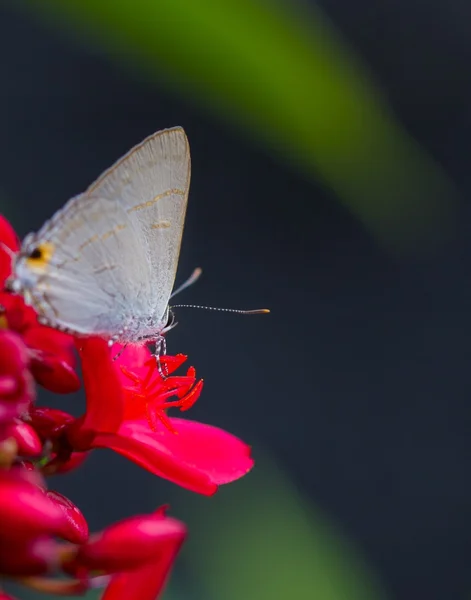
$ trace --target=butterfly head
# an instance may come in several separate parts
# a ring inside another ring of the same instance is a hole
[[[50,242],[38,242],[28,236],[25,240],[19,253],[14,256],[12,268],[13,275],[6,281],[6,288],[15,293],[24,293],[35,288],[39,280],[45,273],[54,253],[54,245]]]

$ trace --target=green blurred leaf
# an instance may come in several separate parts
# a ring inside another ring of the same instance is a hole
[[[223,488],[214,498],[180,501],[172,506],[172,514],[176,514],[188,523],[190,535],[183,557],[194,578],[207,590],[213,599],[239,600],[384,600],[385,596],[357,552],[339,533],[327,517],[306,504],[287,478],[266,461],[258,461],[255,471],[244,480]]]
[[[16,598],[23,600],[57,600],[58,596],[54,595],[45,594],[32,590],[27,587],[20,585],[8,583],[5,587],[6,591],[11,594]],[[99,600],[102,590],[89,590],[88,592],[79,596],[83,600]],[[60,596],[61,600],[73,599],[71,598],[77,599],[77,595],[73,596]]]
[[[223,114],[235,122],[243,124],[254,138],[263,139],[271,151],[283,155],[313,176],[320,177],[380,240],[396,250],[416,250],[447,233],[453,211],[454,190],[439,169],[395,121],[350,50],[346,49],[320,12],[295,3],[264,0],[46,0],[39,2],[26,0],[26,4],[51,16],[64,15],[72,26],[92,32],[96,42],[127,63],[144,64],[158,77],[163,78],[191,100],[196,99],[208,110]],[[316,201],[314,197],[286,199],[290,202]]]

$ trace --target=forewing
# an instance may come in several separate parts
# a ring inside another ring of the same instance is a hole
[[[100,333],[110,335],[116,334],[128,324],[133,315],[143,313],[147,296],[150,292],[149,283],[150,270],[145,255],[145,249],[140,243],[140,232],[121,205],[114,200],[84,194],[68,202],[38,233],[28,237],[22,252],[27,256],[34,247],[47,244],[52,248],[51,255],[33,291],[36,306],[41,314],[54,324],[81,333]]]
[[[150,267],[150,280],[149,311],[158,316],[162,316],[166,308],[174,284],[184,224],[190,180],[190,155],[188,141],[183,129],[178,127],[157,132],[135,147],[109,169],[87,190],[86,194],[95,195],[111,200],[118,201],[142,237],[142,242]]]

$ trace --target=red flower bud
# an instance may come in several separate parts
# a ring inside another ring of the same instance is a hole
[[[27,350],[20,337],[16,334],[10,331],[4,330],[0,330],[0,422],[6,422],[20,415],[27,409],[34,398],[34,390],[32,378],[28,370],[28,359]]]
[[[2,540],[0,544],[0,573],[10,576],[29,576],[45,574],[53,570],[58,566],[60,557],[59,552],[60,545],[51,538],[44,536],[32,538],[27,544],[14,538],[7,540]]]
[[[44,440],[55,440],[61,436],[67,426],[75,422],[75,418],[70,414],[58,409],[43,407],[33,407],[30,412],[29,416],[31,425],[36,431],[39,436]]]
[[[42,534],[59,535],[65,526],[66,518],[62,509],[46,495],[44,491],[29,481],[23,479],[21,474],[16,469],[8,471],[0,471],[0,545],[4,544],[6,540],[14,540],[25,543]]]
[[[24,341],[31,350],[31,370],[37,382],[48,390],[62,394],[74,392],[80,389],[80,380],[75,370],[75,357],[73,351],[73,341],[71,337],[63,333],[50,328],[38,325],[30,328],[24,333]]]
[[[80,548],[77,555],[77,564],[92,570],[97,570],[109,573],[132,570],[151,560],[158,560],[159,555],[167,553],[172,548],[182,543],[186,534],[186,528],[182,523],[174,519],[157,514],[152,514],[129,518],[107,528],[102,532],[91,537],[89,541]]]
[[[55,504],[63,513],[65,518],[59,531],[58,535],[71,543],[80,544],[86,541],[89,535],[88,525],[83,515],[76,505],[71,502],[68,498],[55,491],[47,491],[46,496],[55,503]]]
[[[18,448],[18,454],[25,457],[32,456],[36,456],[40,454],[42,449],[42,444],[40,439],[35,430],[29,425],[21,420],[15,419],[3,425],[0,424],[0,439],[4,439],[13,438],[17,444]]]

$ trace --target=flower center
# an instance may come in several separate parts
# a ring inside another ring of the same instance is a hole
[[[148,371],[142,378],[121,365],[121,372],[133,383],[133,387],[123,387],[126,395],[125,410],[125,419],[141,418],[144,414],[152,431],[157,431],[159,423],[163,424],[170,432],[178,434],[167,415],[167,409],[172,408],[179,408],[182,412],[190,409],[200,396],[203,385],[203,380],[196,381],[196,372],[194,367],[190,367],[185,376],[171,376],[164,379],[159,372],[154,356],[144,364]],[[170,372],[174,371],[182,362],[179,358],[179,364],[175,365],[175,357],[163,356],[161,360],[162,366]],[[176,400],[169,399],[176,396]]]

